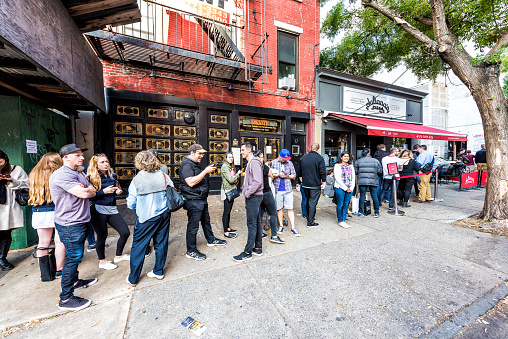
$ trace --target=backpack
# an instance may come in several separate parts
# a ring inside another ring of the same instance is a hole
[[[433,167],[434,161],[435,160],[434,157],[433,157],[431,162],[428,163],[421,167],[421,171],[422,173],[426,173],[431,172]]]
[[[465,164],[469,164],[470,162],[470,161],[467,157],[463,157],[463,159],[462,159]]]

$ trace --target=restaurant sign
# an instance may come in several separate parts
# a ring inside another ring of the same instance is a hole
[[[194,14],[225,24],[231,24],[230,2],[233,1],[215,0],[205,0],[207,1],[199,0],[155,0],[155,2],[175,9]]]
[[[281,134],[281,121],[279,120],[263,119],[259,118],[245,117],[240,117],[239,122],[239,130],[246,132],[255,132],[270,133]]]
[[[348,112],[358,114],[365,114],[373,118],[396,118],[406,120],[406,99],[404,99],[387,95],[348,87],[344,87],[344,95],[343,112]]]

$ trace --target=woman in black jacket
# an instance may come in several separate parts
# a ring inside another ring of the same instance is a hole
[[[91,199],[92,205],[90,209],[92,225],[97,235],[96,249],[99,261],[99,268],[107,270],[111,270],[117,267],[116,263],[130,260],[130,254],[123,254],[124,248],[130,234],[129,228],[122,217],[119,213],[116,206],[116,195],[123,193],[121,188],[115,185],[117,176],[110,167],[108,159],[105,154],[96,154],[91,158],[88,169],[87,180],[94,186],[97,191],[96,196]],[[116,254],[113,263],[105,258],[105,243],[108,233],[107,227],[108,223],[118,232],[120,236],[117,243]]]
[[[411,151],[405,149],[401,151],[401,152],[399,157],[404,160],[403,166],[399,173],[401,177],[412,175],[420,171],[420,164],[413,159],[413,155]],[[411,207],[408,203],[411,192],[412,187],[415,181],[415,177],[410,177],[408,178],[400,178],[399,189],[402,193],[403,191],[402,206],[405,207]]]

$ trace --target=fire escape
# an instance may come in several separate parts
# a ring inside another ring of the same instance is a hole
[[[232,7],[229,13],[232,22],[225,22],[199,12],[182,10],[173,2],[165,0],[165,4],[150,0],[138,0],[142,15],[141,23],[120,26],[87,33],[87,38],[97,53],[103,60],[123,63],[151,70],[150,76],[157,76],[157,71],[169,71],[185,75],[188,74],[225,81],[248,84],[250,89],[256,82],[262,86],[267,83],[267,73],[271,74],[272,69],[268,61],[268,53],[265,12],[265,0],[228,0]]]

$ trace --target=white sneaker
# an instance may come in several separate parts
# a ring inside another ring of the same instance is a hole
[[[347,228],[351,228],[352,227],[344,222],[340,222],[339,225],[340,226],[347,229]]]
[[[114,260],[114,262],[115,264],[123,261],[129,261],[130,259],[130,255],[128,254],[124,254],[119,258],[115,257]]]
[[[101,263],[99,263],[99,268],[101,268],[107,270],[112,270],[117,268],[117,265],[113,264],[111,261],[107,261],[107,262],[103,264]]]
[[[164,275],[157,275],[152,272],[154,271],[151,271],[147,273],[147,276],[150,278],[155,278],[159,280],[163,280],[164,279]]]

